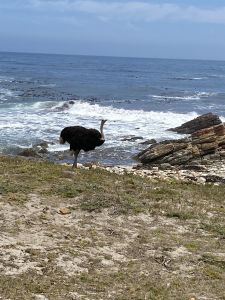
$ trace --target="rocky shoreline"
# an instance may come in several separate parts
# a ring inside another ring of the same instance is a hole
[[[132,175],[151,178],[151,179],[156,181],[161,180],[176,180],[184,182],[190,182],[198,184],[204,184],[208,183],[216,185],[223,184],[225,183],[225,162],[215,161],[210,165],[205,166],[203,165],[199,165],[199,168],[189,168],[191,169],[180,167],[182,168],[172,167],[168,169],[160,169],[159,167],[155,166],[149,169],[141,168],[143,167],[139,165],[133,166],[113,166],[115,167],[108,166],[94,165],[88,164],[86,165],[78,164],[78,167],[84,169],[102,169],[107,171],[111,173],[114,173],[119,175],[132,174]],[[72,173],[72,170],[67,172]]]
[[[191,135],[181,139],[173,140],[168,140],[157,143],[157,142],[152,143],[149,147],[138,154],[135,159],[142,163],[132,167],[125,166],[105,167],[107,171],[116,173],[122,175],[126,173],[132,174],[157,180],[176,180],[188,182],[193,182],[201,184],[210,183],[217,185],[225,182],[225,126],[217,115],[210,113],[198,117],[190,121],[185,123],[178,127],[169,129],[178,133],[191,134]],[[98,168],[95,165],[93,167]]]
[[[155,140],[149,140],[150,147],[146,141],[144,142],[148,148],[140,152],[135,158],[139,163],[134,166],[102,166],[94,163],[80,164],[80,168],[100,168],[118,174],[132,174],[153,179],[169,180],[168,179],[205,184],[210,183],[218,184],[225,183],[225,126],[216,114],[209,113],[198,117],[176,128],[167,129],[180,133],[187,134],[184,138],[173,140],[168,140],[157,143]],[[63,165],[60,161],[70,156],[69,151],[57,154],[50,154],[48,150],[48,142],[43,142],[35,145],[31,148],[23,149],[18,155],[30,158],[51,160],[50,155],[54,156],[52,160]]]

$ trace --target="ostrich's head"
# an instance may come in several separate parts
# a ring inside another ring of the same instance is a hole
[[[106,119],[102,119],[101,122],[100,128],[100,132],[102,132],[104,124],[105,124],[107,120]]]
[[[100,130],[101,136],[101,140],[105,140],[104,134],[103,131],[103,127],[107,120],[105,119],[106,120],[102,119],[101,121]]]
[[[101,125],[104,125],[106,123],[107,119],[102,119],[101,121]]]

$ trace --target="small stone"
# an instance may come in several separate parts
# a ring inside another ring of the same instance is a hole
[[[204,177],[200,177],[198,178],[197,179],[197,183],[204,184],[205,184],[206,180]]]
[[[123,138],[122,137],[121,141],[132,141],[130,142],[134,141],[142,139],[141,140],[144,138],[141,136],[128,136]]]
[[[35,294],[37,295],[34,295],[34,299],[37,300],[48,300],[48,298],[43,295],[39,294]]]
[[[72,171],[64,171],[62,172],[65,178],[72,178],[76,176],[76,173]]]
[[[171,169],[172,168],[171,164],[167,163],[164,163],[160,164],[160,169],[163,170]]]
[[[157,171],[159,170],[159,167],[152,167],[152,170]]]
[[[64,207],[59,209],[59,213],[63,215],[70,214],[71,212],[72,211],[68,208]]]

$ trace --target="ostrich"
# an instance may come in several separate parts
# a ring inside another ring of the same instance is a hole
[[[80,151],[80,150],[84,150],[85,152],[96,149],[95,148],[95,147],[100,146],[105,142],[105,138],[103,132],[103,127],[105,123],[108,120],[101,120],[100,129],[100,133],[98,130],[94,129],[88,129],[84,127],[80,126],[74,126],[66,127],[61,131],[60,136],[60,144],[65,144],[63,143],[68,142],[70,145],[70,151],[74,152],[75,159],[74,160],[73,167],[77,168],[77,158]]]

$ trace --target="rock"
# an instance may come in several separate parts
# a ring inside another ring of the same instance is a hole
[[[172,164],[173,165],[181,165],[185,164],[191,160],[193,158],[191,149],[189,149],[178,151],[174,153],[168,157],[166,157],[162,160],[160,161],[165,161],[165,163],[168,162]]]
[[[39,294],[35,294],[34,296],[34,300],[48,300],[48,298],[43,295]]]
[[[124,138],[120,140],[122,141],[134,141],[139,140],[144,138],[140,136],[129,136],[128,137],[124,137]]]
[[[205,164],[209,164],[213,161],[216,161],[225,158],[225,124],[220,124],[207,128],[201,129],[197,131],[192,133],[190,137],[185,138],[176,140],[168,140],[154,144],[138,154],[135,158],[145,165],[162,164],[168,163],[175,166],[178,165],[186,165],[198,161]]]
[[[40,146],[42,148],[48,148],[48,142],[44,141],[42,142],[41,142],[37,144],[34,145],[33,148]]]
[[[135,158],[139,160],[143,163],[156,160],[157,158],[162,157],[167,154],[172,153],[173,149],[172,141],[168,141],[170,142],[161,142],[157,144],[155,144],[151,146],[137,155]]]
[[[143,142],[139,143],[140,144],[144,145],[148,145],[157,143],[158,142],[154,139],[151,139],[147,140]]]
[[[36,150],[37,153],[40,154],[45,154],[49,153],[48,148],[50,143],[52,145],[55,143],[43,141],[37,144],[33,145],[33,149]]]
[[[223,157],[221,158],[225,157],[225,151],[221,151],[219,152],[220,156],[221,157]]]
[[[62,111],[69,110],[75,103],[75,101],[74,100],[70,100],[63,103],[63,104],[55,108],[56,111]]]
[[[71,212],[72,211],[68,208],[64,207],[59,209],[59,213],[63,215],[70,214]]]
[[[199,164],[193,163],[189,163],[191,164],[187,164],[183,166],[182,167],[186,170],[202,171],[206,171],[208,169],[204,166]]]
[[[189,139],[185,138],[186,139],[174,140],[164,141],[153,145],[148,148],[140,153],[135,157],[136,159],[141,161],[143,164],[156,163],[160,164],[165,163],[175,164],[179,164],[178,160],[181,163],[188,161],[190,156],[191,156],[192,151],[188,147],[190,142],[189,143]],[[177,161],[177,163],[173,163],[173,159]],[[185,150],[185,148],[188,148],[188,149]],[[176,153],[175,155],[174,157],[174,153]]]
[[[49,151],[45,148],[39,148],[39,150],[37,152],[40,154],[47,154],[48,152]]]
[[[219,116],[216,115],[211,113],[207,113],[207,114],[202,115],[175,128],[171,128],[167,130],[169,130],[174,131],[178,133],[185,134],[190,134],[196,131],[201,129],[210,127],[216,125],[221,124],[222,122],[219,117]]]
[[[160,169],[157,167],[153,167],[152,170],[157,171]]]
[[[222,147],[223,149],[225,145],[225,133],[224,136],[218,136],[217,141],[218,141],[218,145]]]
[[[220,160],[221,158],[221,157],[220,153],[212,153],[214,154],[210,155],[210,160]]]
[[[219,182],[221,183],[225,183],[225,177],[223,177],[216,175],[210,175],[212,174],[205,176],[205,178],[206,182],[210,182],[215,183]]]
[[[206,180],[204,177],[200,177],[198,178],[197,179],[197,183],[204,184],[205,184]]]
[[[199,130],[191,134],[193,144],[207,143],[214,142],[215,140],[216,133],[215,132],[214,127],[210,127],[208,128]]]
[[[203,143],[199,144],[200,153],[204,154],[205,153],[207,152],[208,153],[214,152],[217,148],[218,145],[216,141],[215,142],[209,143]]]
[[[167,163],[163,163],[161,164],[160,165],[160,169],[163,170],[171,169],[174,168],[170,165],[172,164]]]
[[[28,157],[40,157],[36,151],[35,149],[31,148],[27,148],[18,153],[18,155]]]
[[[70,100],[67,102],[71,105],[75,104],[75,101],[74,100]]]

